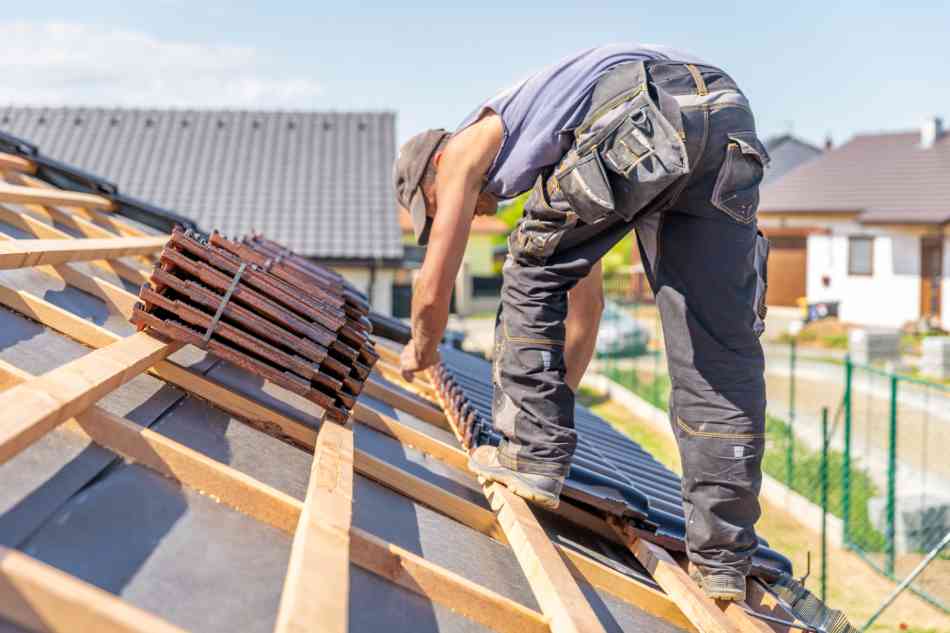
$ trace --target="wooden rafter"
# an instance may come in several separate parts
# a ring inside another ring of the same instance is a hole
[[[36,237],[42,239],[74,239],[70,235],[25,213],[18,212],[0,204],[0,220],[15,227],[32,234]],[[113,274],[134,284],[140,285],[147,282],[149,277],[145,272],[120,261],[92,260],[90,264]]]
[[[214,497],[223,503],[257,520],[289,533],[299,529],[301,516],[305,511],[305,504],[290,496],[157,432],[144,428],[94,405],[65,424],[64,428],[79,434],[112,451],[194,489]],[[391,581],[503,633],[544,633],[549,630],[544,616],[420,557],[357,528],[350,526],[348,536],[351,562]],[[0,385],[16,384],[32,378],[30,374],[0,361]],[[312,599],[320,592],[328,592],[326,567],[319,567],[320,590],[309,595]],[[320,611],[320,616],[310,623],[323,623],[324,611]],[[328,423],[326,429],[344,429]],[[0,601],[0,616],[5,614]]]
[[[0,615],[26,629],[43,633],[73,633],[85,631],[100,633],[186,633],[181,629],[166,622],[156,616],[130,605],[114,595],[15,550],[0,547]]]
[[[306,499],[296,529],[287,573],[277,617],[275,633],[294,633],[308,631],[328,633],[345,633],[349,630],[350,592],[349,574],[353,492],[353,433],[351,427],[324,422],[318,433]],[[327,583],[326,578],[333,578],[332,583]]]
[[[109,198],[99,195],[54,189],[45,189],[0,183],[0,202],[6,202],[22,204],[57,205],[79,207],[113,212],[115,205]]]
[[[32,174],[36,172],[36,165],[31,161],[22,157],[6,153],[0,152],[0,171],[5,171],[9,170]]]
[[[47,264],[52,265],[80,261],[107,259],[151,253],[161,250],[167,240],[167,236],[149,237],[61,240],[57,239],[16,240],[0,242],[0,269],[24,268]]]
[[[82,237],[91,238],[111,238],[122,237],[117,233],[75,214],[65,212],[58,207],[38,205],[22,205],[32,215],[40,219],[48,225],[58,224],[69,227],[79,233]],[[145,265],[152,265],[148,256],[141,256],[136,258]],[[73,239],[74,237],[56,229],[64,238]]]
[[[311,449],[315,446],[316,432],[306,424],[171,361],[163,360],[150,370],[154,375],[244,419],[262,421],[280,430],[282,434]],[[575,575],[597,588],[637,605],[645,611],[688,630],[692,627],[666,595],[627,577],[592,559],[571,549],[558,545],[559,552],[567,558]],[[87,345],[97,347],[119,339],[118,335],[58,308],[39,298],[22,291],[12,291],[16,301],[9,301],[8,293],[0,292],[1,303]],[[467,457],[460,448],[447,444],[364,405],[358,401],[353,413],[354,419],[463,471],[466,467]],[[433,495],[442,489],[411,475],[401,477],[397,475],[392,481],[412,484],[398,491],[472,528],[497,538],[499,530],[492,514],[480,506],[465,499],[461,505],[454,501],[448,509],[438,506],[439,498]]]
[[[169,360],[163,360],[150,370],[154,375],[198,396],[244,419],[261,421],[280,429],[281,433],[306,447],[314,448],[317,432],[305,424]],[[694,628],[666,595],[625,576],[594,560],[571,549],[558,545],[558,551],[569,561],[571,572],[577,577],[658,617],[688,630]],[[117,335],[22,291],[13,291],[15,300],[11,302],[9,293],[0,292],[0,302],[90,346],[98,347],[120,339]],[[453,467],[464,470],[468,457],[460,448],[447,444],[358,402],[352,414],[356,420],[416,448]],[[499,530],[490,513],[482,507],[467,501],[460,505],[453,502],[448,512],[437,504],[439,499],[430,494],[435,490],[443,490],[418,478],[414,481],[396,476],[395,481],[410,481],[410,485],[398,491],[417,500],[470,527],[496,537]],[[114,286],[112,292],[128,301],[134,301],[135,295]],[[596,519],[590,514],[575,522],[592,524]],[[81,273],[75,274],[87,278],[85,283],[102,281]],[[578,509],[579,516],[588,514]]]
[[[700,633],[775,633],[770,625],[749,615],[742,607],[750,607],[745,602],[715,601],[707,597],[702,590],[666,550],[637,536],[630,526],[614,523],[615,529],[626,539],[629,549],[660,585],[677,603],[686,616]],[[771,613],[768,606],[757,600],[754,607],[761,612]]]
[[[146,237],[147,233],[126,223],[121,221],[113,214],[86,208],[65,206],[59,205],[71,214],[90,221],[98,225],[111,229],[121,236]],[[7,172],[6,176],[9,181],[25,186],[43,190],[49,189],[54,191],[59,190],[52,185],[35,177],[19,173]]]
[[[415,394],[397,391],[380,382],[375,376],[371,376],[364,384],[363,393],[412,415],[422,420],[445,430],[452,430],[443,411],[435,406],[429,401]]]
[[[565,562],[525,501],[498,483],[482,482],[485,494],[506,536],[544,614],[549,618],[552,633],[601,633],[605,630],[575,580]],[[457,426],[446,407],[448,421],[456,437],[461,441]]]
[[[3,423],[0,427],[0,464],[4,463],[56,426],[85,409],[156,362],[180,348],[181,344],[163,342],[145,333],[139,333],[90,353],[42,375],[34,378],[0,394],[0,411],[4,412]]]

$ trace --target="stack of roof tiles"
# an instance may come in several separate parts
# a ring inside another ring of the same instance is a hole
[[[341,422],[348,416],[378,356],[370,336],[369,307],[364,297],[337,273],[317,265],[256,234],[235,241],[213,231],[207,238],[195,232],[175,229],[150,279],[151,284],[143,286],[131,321],[141,329],[147,328],[177,340],[195,345],[306,398],[325,409],[329,418]]]
[[[592,506],[605,513],[631,522],[643,538],[675,551],[685,552],[685,523],[683,515],[680,478],[636,444],[586,409],[576,407],[575,426],[578,436],[577,450],[562,495],[576,503]],[[473,356],[442,346],[440,363],[433,373],[436,385],[450,418],[454,420],[463,443],[470,449],[481,444],[498,444],[500,437],[492,422],[490,364]],[[772,582],[791,571],[791,563],[786,557],[768,547],[763,539],[753,559],[753,574]]]

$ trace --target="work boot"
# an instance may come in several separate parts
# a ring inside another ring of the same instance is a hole
[[[468,465],[470,470],[487,481],[497,482],[504,485],[515,494],[544,508],[552,510],[557,508],[559,504],[559,497],[564,481],[564,476],[559,477],[521,472],[509,469],[501,464],[498,459],[498,448],[488,445],[478,446],[470,455]]]
[[[742,601],[746,599],[746,581],[745,576],[733,572],[717,570],[709,572],[694,571],[692,578],[703,590],[707,597],[717,600]]]

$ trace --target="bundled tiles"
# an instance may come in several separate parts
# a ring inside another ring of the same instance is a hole
[[[173,339],[193,344],[320,405],[331,420],[344,421],[378,357],[370,337],[369,307],[365,299],[337,273],[319,266],[256,234],[234,241],[215,232],[206,238],[196,232],[174,230],[147,285],[143,286],[131,320],[140,329],[150,329]]]

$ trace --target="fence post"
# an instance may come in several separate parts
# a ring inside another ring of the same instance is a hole
[[[797,342],[797,338],[792,338],[790,342],[789,406],[787,430],[786,463],[786,485],[793,490],[794,468],[794,439],[795,403],[795,383]]]
[[[821,529],[821,573],[820,578],[821,600],[826,602],[827,588],[827,523],[828,501],[828,458],[829,448],[828,425],[828,407],[823,407],[821,413],[822,447],[820,467],[820,501],[822,510]]]
[[[888,464],[886,510],[886,547],[885,573],[889,576],[894,576],[895,551],[896,477],[897,408],[898,384],[898,376],[892,373],[890,377],[890,404],[889,427]]]
[[[851,479],[850,475],[851,453],[852,407],[852,391],[853,365],[849,354],[845,359],[845,375],[844,412],[844,446],[842,468],[842,508],[843,542],[846,547],[850,545],[850,495]]]

